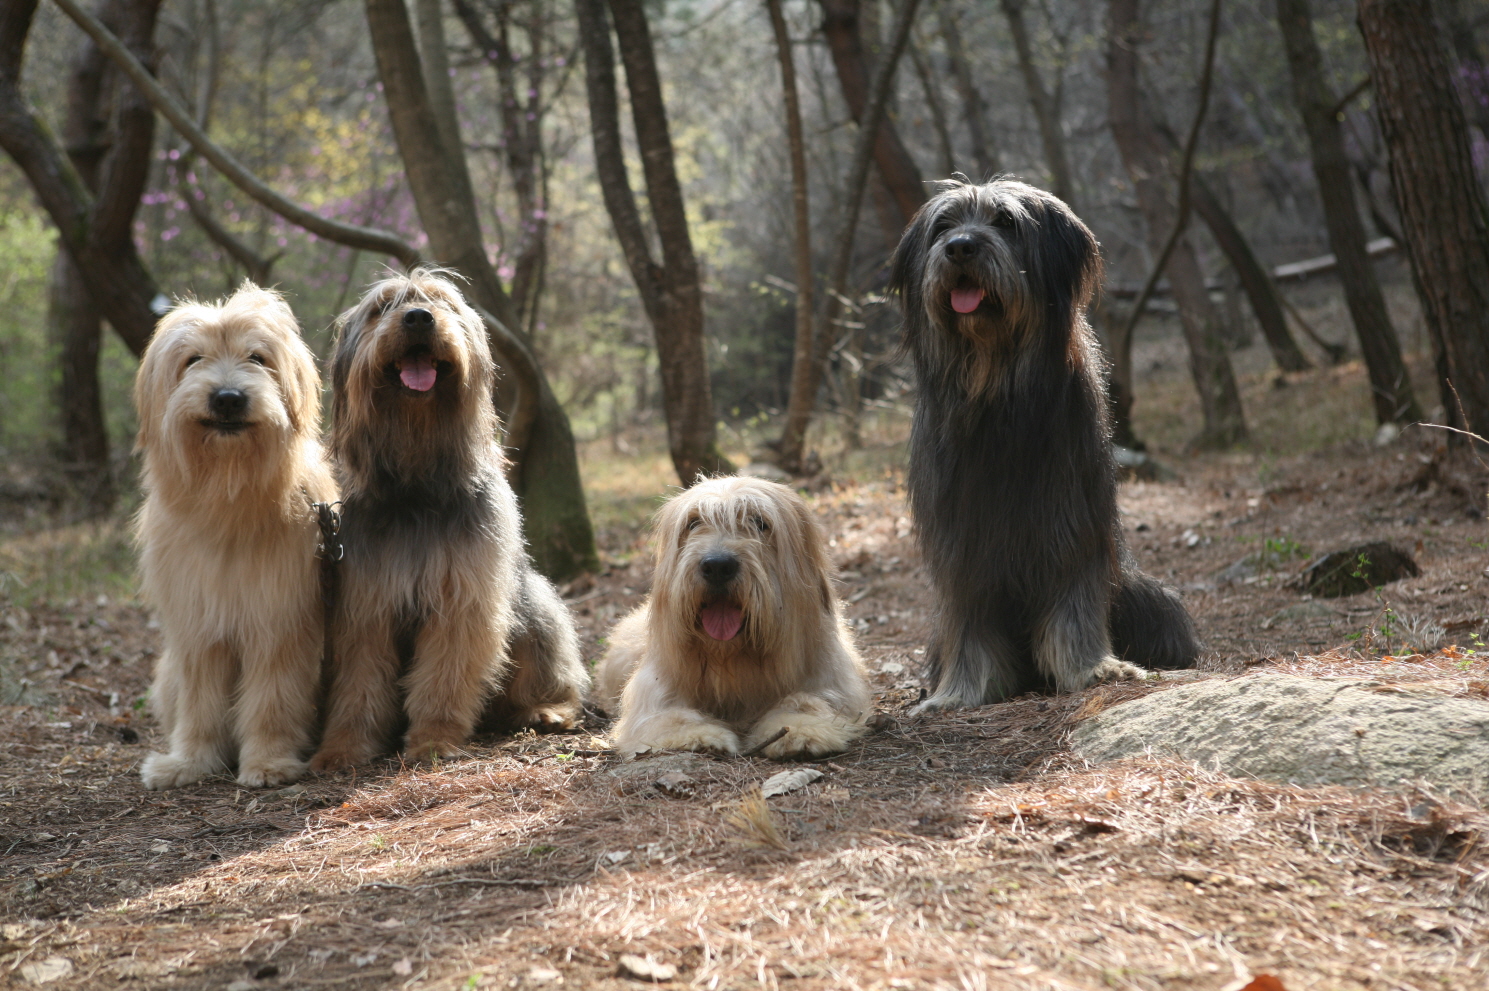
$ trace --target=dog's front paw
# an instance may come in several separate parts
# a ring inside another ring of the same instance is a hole
[[[714,752],[733,755],[740,751],[740,742],[738,736],[728,728],[719,724],[698,722],[651,734],[646,739],[622,741],[618,747],[625,756],[632,756],[645,750],[676,750],[700,752]]]
[[[565,705],[534,706],[519,718],[520,725],[532,727],[539,732],[558,732],[574,728],[577,707],[571,704]]]
[[[1090,687],[1097,684],[1119,681],[1141,681],[1152,677],[1152,672],[1139,666],[1113,658],[1109,658],[1095,665],[1087,674],[1083,687]]]
[[[949,710],[976,706],[982,704],[980,700],[975,702],[965,700],[955,695],[936,694],[929,697],[919,703],[909,710],[908,717],[913,718],[918,718]]]
[[[864,725],[843,720],[811,717],[797,717],[783,720],[768,720],[752,732],[750,743],[757,745],[759,740],[767,740],[784,729],[786,733],[761,749],[761,755],[770,759],[779,759],[809,757],[813,758],[841,752],[866,731]]]
[[[260,788],[288,784],[298,780],[307,771],[307,763],[293,757],[242,762],[236,782],[245,787]]]
[[[159,790],[187,785],[198,781],[221,769],[221,765],[213,759],[191,757],[174,754],[151,753],[141,767],[141,779],[148,790]]]
[[[438,733],[410,733],[405,742],[404,753],[410,759],[417,761],[426,761],[452,757],[463,754],[464,739]]]
[[[309,770],[314,773],[332,773],[353,767],[365,762],[371,756],[354,750],[339,748],[323,748],[313,756],[308,765]]]

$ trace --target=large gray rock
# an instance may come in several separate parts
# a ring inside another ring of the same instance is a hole
[[[1079,754],[1095,762],[1147,754],[1179,757],[1232,775],[1307,785],[1390,785],[1422,779],[1470,796],[1484,796],[1489,778],[1489,703],[1424,694],[1361,680],[1319,679],[1264,673],[1232,679],[1211,679],[1153,694],[1112,707],[1077,726],[1072,743]]]

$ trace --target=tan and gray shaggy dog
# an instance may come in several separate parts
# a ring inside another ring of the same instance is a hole
[[[574,717],[587,681],[571,617],[553,587],[535,571],[525,551],[515,496],[506,480],[492,396],[495,373],[484,326],[453,283],[436,272],[418,270],[377,283],[341,320],[331,365],[334,422],[331,441],[343,490],[342,537],[345,550],[335,623],[335,662],[323,740],[311,767],[324,770],[361,763],[395,745],[401,731],[406,752],[417,758],[453,754],[468,739],[484,713],[497,712],[508,723],[562,725]]]
[[[619,717],[613,733],[615,745],[627,757],[648,749],[710,750],[733,754],[784,733],[761,751],[766,757],[815,756],[841,751],[862,734],[871,703],[862,665],[843,622],[823,537],[805,502],[789,487],[746,476],[704,480],[670,500],[659,513],[654,528],[656,559],[652,593],[646,603],[617,624],[597,673],[599,701]]]
[[[237,782],[253,787],[291,782],[303,773],[314,730],[323,624],[318,585],[316,516],[311,503],[336,499],[334,480],[320,445],[320,383],[313,356],[301,339],[294,316],[278,294],[247,284],[220,306],[185,302],[162,319],[144,355],[134,386],[146,498],[137,520],[144,593],[157,610],[164,642],[152,691],[152,706],[169,738],[169,753],[149,755],[142,768],[143,783],[151,790],[184,785],[237,764]]]

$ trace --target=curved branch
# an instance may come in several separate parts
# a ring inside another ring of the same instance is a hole
[[[191,116],[109,30],[74,0],[55,0],[58,6],[93,39],[101,51],[118,65],[155,107],[205,160],[248,195],[276,214],[308,231],[333,242],[394,257],[410,269],[424,261],[419,252],[396,235],[382,230],[343,223],[325,218],[286,198],[261,181],[229,153],[214,142],[199,128]]]

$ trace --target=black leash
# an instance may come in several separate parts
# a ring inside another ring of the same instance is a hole
[[[339,565],[345,554],[340,534],[342,520],[340,510],[342,502],[333,503],[319,502],[311,503],[317,518],[319,537],[316,553],[320,561],[320,585],[324,619],[323,632],[322,678],[327,680],[332,676],[334,655],[333,621],[339,582]]]

